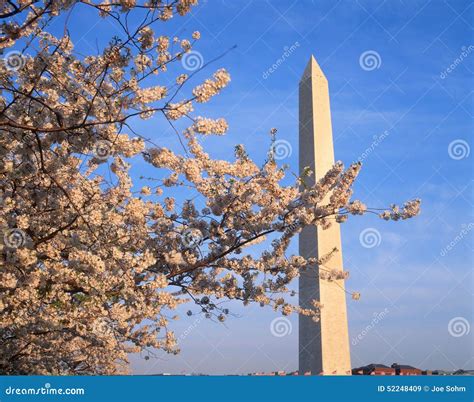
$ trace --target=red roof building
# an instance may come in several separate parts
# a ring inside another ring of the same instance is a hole
[[[369,365],[357,368],[352,369],[352,374],[355,375],[396,375],[396,373],[395,369],[382,364],[369,364]]]
[[[396,375],[403,375],[407,376],[418,375],[422,375],[422,370],[408,365],[400,365],[396,363],[395,363],[390,366],[394,369],[395,369]]]

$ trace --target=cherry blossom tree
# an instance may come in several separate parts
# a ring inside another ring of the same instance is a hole
[[[172,38],[158,34],[166,21],[186,15],[198,0],[148,1],[122,0],[118,1],[20,0],[2,2],[0,47],[4,55],[0,68],[0,227],[1,232],[0,293],[0,374],[110,374],[127,372],[129,353],[179,352],[172,329],[178,305],[188,303],[209,318],[224,321],[229,313],[221,302],[229,299],[268,306],[285,315],[295,312],[318,318],[320,306],[315,299],[313,309],[302,309],[288,301],[289,285],[304,270],[316,264],[323,266],[332,253],[319,260],[287,255],[289,243],[308,224],[325,228],[350,216],[374,213],[387,220],[406,219],[419,214],[419,200],[410,201],[400,208],[395,205],[385,211],[372,210],[359,201],[351,201],[352,185],[362,165],[354,164],[345,169],[339,162],[314,187],[306,184],[310,169],[287,186],[282,184],[287,169],[276,164],[272,146],[277,130],[271,130],[268,157],[262,166],[254,163],[241,144],[235,147],[235,160],[214,160],[203,148],[202,138],[211,135],[225,135],[227,121],[195,116],[193,110],[214,97],[230,83],[230,75],[222,68],[190,90],[186,69],[169,85],[161,84],[169,66],[187,57],[201,36],[197,31],[188,38]],[[84,55],[74,51],[74,39],[66,28],[71,14],[91,7],[121,31],[95,54]],[[164,119],[174,128],[183,148],[182,154],[160,146],[160,136],[140,133],[136,128],[137,119]],[[133,180],[129,170],[136,162],[149,163],[152,176]],[[342,281],[348,274],[329,270],[323,275],[325,280]],[[52,35],[51,25],[55,20],[64,23],[63,35]],[[249,252],[257,242],[264,244],[264,252]],[[183,131],[176,128],[177,121],[188,123]],[[180,189],[187,189],[185,197],[177,196]]]

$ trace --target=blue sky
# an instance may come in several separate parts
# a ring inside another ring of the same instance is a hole
[[[362,157],[363,168],[355,188],[355,196],[373,207],[383,207],[417,197],[422,199],[422,215],[412,221],[387,223],[374,217],[354,217],[342,226],[344,262],[351,275],[345,286],[362,293],[361,301],[348,300],[349,323],[353,367],[374,362],[389,364],[396,362],[434,369],[472,368],[473,281],[472,275],[473,257],[472,118],[473,111],[472,74],[474,70],[473,5],[467,1],[283,1],[204,0],[191,14],[157,26],[157,31],[167,35],[189,36],[197,29],[203,36],[195,48],[207,62],[236,47],[195,75],[196,84],[222,66],[232,75],[231,85],[219,96],[195,113],[213,117],[225,117],[231,127],[226,137],[206,139],[205,148],[216,158],[232,158],[234,144],[243,143],[254,159],[264,161],[269,142],[268,130],[278,127],[278,138],[291,144],[292,154],[283,161],[297,172],[298,122],[298,83],[310,55],[314,54],[329,81],[336,158],[347,164]],[[194,317],[182,319],[175,327],[183,350],[179,356],[160,355],[159,359],[144,360],[139,356],[132,356],[133,373],[245,373],[254,371],[293,370],[297,368],[297,317],[291,317],[291,333],[283,337],[274,337],[269,328],[275,316],[270,310],[231,304],[230,308],[238,315],[223,325]],[[114,28],[81,8],[73,12],[71,32],[82,38],[76,48],[84,53],[94,51],[96,44],[114,34]],[[153,119],[136,125],[137,130],[162,146],[178,149],[175,135],[163,121]],[[374,247],[365,248],[359,237],[364,230],[374,233],[378,241]],[[361,57],[366,51],[375,56],[376,66],[365,65]],[[385,311],[383,319],[372,325],[373,316]],[[170,79],[183,67],[179,65],[164,80]],[[141,163],[135,170],[136,175],[142,174],[144,168]],[[373,142],[384,133],[382,141]]]

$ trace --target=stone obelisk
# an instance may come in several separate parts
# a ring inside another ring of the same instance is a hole
[[[335,247],[339,250],[323,267],[315,266],[301,274],[299,282],[299,302],[301,307],[310,309],[312,299],[319,300],[323,305],[319,322],[315,322],[309,317],[299,316],[299,367],[300,375],[309,372],[313,375],[323,374],[328,375],[346,375],[351,373],[350,355],[345,290],[343,280],[331,282],[319,278],[319,269],[343,269],[340,228],[338,223],[334,222],[329,229],[323,230],[319,227],[306,227],[299,235],[299,253],[306,258],[313,257],[319,258],[328,253]],[[299,162],[300,174],[307,166],[315,173],[305,180],[310,185],[324,176],[334,163],[334,155],[328,83],[327,79],[312,55],[299,84]]]

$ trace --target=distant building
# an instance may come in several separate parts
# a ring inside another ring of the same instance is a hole
[[[357,368],[352,369],[352,375],[396,375],[396,371],[395,369],[382,364],[369,364],[369,365]]]
[[[299,375],[298,371],[291,372],[279,371],[274,371],[272,372],[258,372],[247,374],[250,376],[290,376]]]
[[[433,370],[432,373],[432,375],[444,376],[448,375],[452,375],[452,372],[447,371],[443,370]]]
[[[474,370],[466,370],[460,369],[451,374],[454,375],[459,375],[470,376],[474,376]]]
[[[390,367],[386,365],[377,363],[374,363],[359,367],[351,370],[352,375],[360,375],[393,376],[397,375],[404,376],[427,375],[474,375],[474,370],[466,370],[460,369],[454,372],[449,372],[441,370],[424,370],[408,365],[393,363]],[[284,371],[262,372],[256,372],[247,374],[250,376],[308,376],[312,375],[311,371],[302,372],[298,370],[288,372]],[[319,375],[324,375],[324,373],[319,373]]]
[[[406,376],[417,375],[422,375],[422,370],[408,365],[400,365],[396,363],[395,363],[390,366],[394,369],[395,369],[396,375],[402,375]]]

